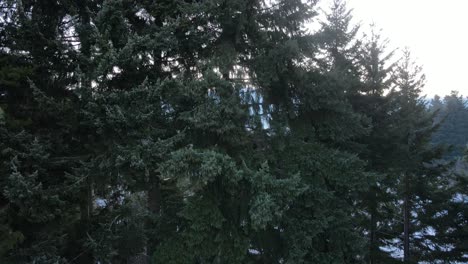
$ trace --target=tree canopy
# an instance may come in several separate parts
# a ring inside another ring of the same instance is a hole
[[[387,42],[375,28],[366,34],[355,22],[345,0],[335,0],[323,16],[316,0],[217,0],[203,1],[181,0],[67,0],[51,1],[29,0],[0,0],[0,263],[9,263],[338,263],[398,263],[467,261],[467,187],[462,147],[468,142],[468,120],[466,100],[455,92],[441,100],[438,96],[429,105],[420,94],[425,81],[421,67],[414,63],[408,50],[402,53],[387,49]],[[318,25],[318,30],[311,30],[310,24]]]

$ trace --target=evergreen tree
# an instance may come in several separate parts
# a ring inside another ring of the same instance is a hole
[[[392,263],[393,259],[381,248],[391,248],[391,241],[395,236],[390,229],[395,223],[395,216],[397,209],[393,203],[396,195],[390,190],[394,190],[396,182],[395,178],[388,172],[393,165],[393,158],[395,154],[395,146],[393,141],[397,132],[391,128],[398,125],[396,120],[392,120],[389,115],[395,109],[386,93],[390,91],[393,80],[394,65],[392,61],[393,52],[387,52],[387,41],[382,40],[380,36],[373,27],[371,33],[361,47],[359,55],[359,66],[362,73],[360,76],[361,84],[358,91],[350,96],[354,109],[366,117],[370,130],[369,134],[359,138],[358,142],[361,146],[360,157],[366,161],[366,169],[373,175],[373,179],[370,183],[370,187],[362,202],[363,212],[363,232],[368,238],[368,249],[366,262],[371,263]]]
[[[466,199],[467,195],[466,183],[467,167],[466,158],[461,157],[455,162],[448,163],[450,168],[443,176],[446,181],[439,185],[432,196],[434,198],[430,206],[427,206],[420,217],[422,222],[430,227],[430,233],[423,236],[425,241],[422,258],[429,261],[460,262],[467,262],[466,254],[468,250],[466,242],[467,232],[466,233],[467,205]]]
[[[363,243],[353,217],[357,210],[354,206],[359,197],[359,193],[366,188],[367,174],[362,170],[363,163],[354,155],[337,148],[352,143],[354,138],[365,133],[359,116],[353,111],[346,94],[349,88],[346,83],[347,78],[338,79],[340,71],[346,71],[337,66],[330,67],[325,59],[321,67],[316,67],[310,62],[319,58],[322,51],[315,48],[309,40],[311,36],[301,36],[294,32],[294,43],[290,40],[272,50],[267,50],[257,58],[257,63],[254,68],[260,90],[264,97],[264,107],[270,117],[267,131],[269,160],[276,165],[274,170],[282,179],[292,173],[300,173],[302,182],[306,189],[293,204],[283,220],[274,225],[258,239],[259,243],[256,249],[260,252],[271,252],[269,257],[263,262],[284,262],[299,263],[360,262],[363,254]],[[325,51],[334,45],[334,36],[322,37],[321,44]],[[322,35],[329,34],[324,28]]]
[[[412,65],[408,53],[397,67],[391,64],[391,55],[376,33],[362,43],[345,1],[335,0],[323,21],[318,21],[316,0],[155,1],[137,0],[22,1],[0,0],[0,187],[0,263],[208,263],[393,263],[398,261],[387,252],[405,242],[405,261],[462,261],[466,253],[464,204],[457,197],[466,197],[466,182],[459,172],[450,177],[443,171],[448,163],[434,161],[443,151],[428,144],[435,127],[432,122],[434,114],[466,111],[460,96],[453,94],[440,103],[440,111],[429,110],[419,96],[423,81],[418,68]],[[321,27],[316,34],[305,29],[306,23],[318,23]],[[405,211],[405,227],[400,223]]]
[[[334,0],[328,14],[326,14],[326,21],[322,22],[322,27],[318,34],[321,46],[325,53],[323,60],[319,60],[319,65],[324,68],[323,70],[329,74],[328,78],[335,81],[329,85],[335,85],[342,86],[342,90],[349,94],[353,95],[359,91],[361,85],[359,67],[358,63],[360,51],[362,44],[358,37],[360,26],[352,24],[353,22],[352,10],[348,9],[345,1],[341,0]]]
[[[3,61],[1,71],[2,107],[5,111],[5,120],[1,125],[2,151],[1,155],[2,171],[0,181],[2,185],[2,223],[17,243],[15,247],[7,246],[7,251],[2,251],[2,258],[9,262],[18,263],[41,262],[39,263],[63,262],[65,253],[69,249],[67,242],[73,239],[74,226],[78,220],[76,214],[79,210],[75,202],[76,196],[74,181],[67,175],[78,161],[77,146],[73,136],[74,132],[75,109],[73,109],[73,97],[67,87],[77,81],[71,74],[76,57],[75,49],[67,39],[70,15],[73,11],[71,3],[35,1],[2,1],[2,5],[5,9],[2,30],[1,56]]]
[[[396,106],[396,110],[391,116],[400,122],[397,128],[399,137],[394,139],[398,145],[393,174],[398,177],[398,192],[402,200],[403,230],[403,241],[404,263],[413,263],[422,258],[421,249],[427,241],[425,237],[429,227],[424,223],[422,215],[427,212],[429,207],[435,206],[443,191],[445,180],[442,176],[445,166],[436,161],[441,158],[442,150],[429,144],[434,128],[433,123],[434,116],[428,111],[424,99],[420,97],[421,89],[424,84],[424,76],[421,72],[421,68],[412,62],[409,51],[405,50],[395,72],[395,85],[390,95],[392,102]]]

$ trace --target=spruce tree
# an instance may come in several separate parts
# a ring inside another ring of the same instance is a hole
[[[356,156],[338,148],[353,142],[354,138],[365,133],[358,115],[353,111],[346,95],[349,88],[344,80],[338,80],[339,71],[329,66],[324,62],[323,67],[315,67],[315,63],[308,63],[319,58],[322,51],[318,49],[310,42],[311,36],[305,35],[301,37],[297,34],[292,34],[297,42],[287,42],[273,50],[268,50],[257,58],[259,65],[254,68],[264,100],[264,107],[270,117],[268,131],[270,159],[276,166],[275,171],[282,177],[292,173],[299,173],[306,190],[293,205],[282,221],[263,234],[259,241],[277,241],[272,246],[264,242],[259,244],[257,250],[276,253],[268,261],[274,260],[294,263],[360,262],[363,254],[363,244],[359,234],[359,228],[354,225],[355,204],[359,197],[358,193],[366,188],[367,175],[363,171],[363,163]],[[333,38],[322,41],[323,47],[333,46]],[[284,253],[279,251],[275,248],[283,249]]]
[[[1,1],[2,15],[0,27],[0,181],[0,263],[240,263],[392,263],[396,261],[386,251],[408,241],[413,260],[440,261],[462,260],[467,248],[464,242],[464,204],[455,198],[465,193],[463,177],[442,173],[447,163],[432,162],[443,152],[428,145],[433,130],[432,120],[436,112],[429,112],[419,95],[423,80],[407,55],[395,69],[390,62],[392,53],[387,51],[376,33],[363,43],[344,1],[336,0],[322,22],[318,20],[317,1],[288,0],[268,1],[252,0],[175,1],[171,0]],[[400,220],[403,211],[410,226],[404,233]],[[318,33],[306,30],[308,23],[319,23]],[[428,241],[437,246],[436,250],[423,244]],[[443,252],[446,245],[454,246],[452,251]],[[434,237],[428,230],[444,235]],[[404,199],[406,210],[399,207]]]
[[[393,202],[395,198],[393,193],[388,191],[395,188],[395,178],[389,173],[395,153],[395,148],[393,142],[396,132],[390,128],[397,126],[396,120],[391,120],[389,115],[394,109],[387,94],[391,88],[393,77],[394,65],[392,61],[394,52],[387,50],[388,41],[383,39],[373,27],[370,35],[366,37],[360,49],[358,65],[361,73],[360,77],[361,83],[359,90],[349,96],[354,108],[365,117],[370,130],[368,134],[359,138],[358,142],[361,146],[360,157],[366,161],[366,169],[373,177],[369,189],[365,194],[361,206],[364,208],[362,218],[364,218],[363,232],[368,238],[367,244],[368,248],[366,259],[366,263],[390,263],[394,260],[382,248],[388,247],[390,242],[395,236],[391,231],[390,227],[394,225],[395,221],[396,208]]]
[[[73,97],[67,87],[77,81],[71,74],[76,57],[75,50],[67,39],[68,21],[72,12],[72,4],[59,2],[53,3],[41,1],[2,1],[2,5],[5,9],[2,27],[2,46],[1,57],[6,63],[2,65],[2,107],[5,112],[5,120],[1,123],[2,151],[1,155],[2,169],[2,225],[6,224],[16,242],[16,246],[6,251],[2,250],[2,258],[9,262],[18,263],[42,262],[40,263],[63,262],[68,248],[67,242],[77,221],[76,213],[78,208],[75,202],[76,194],[73,181],[67,175],[78,161],[75,149],[76,143],[73,139],[75,109],[73,109]]]
[[[436,161],[441,158],[442,150],[429,144],[434,128],[433,123],[434,115],[428,111],[425,101],[420,97],[421,89],[424,84],[424,76],[421,72],[421,68],[412,62],[409,51],[405,50],[395,72],[395,85],[390,95],[396,110],[391,116],[400,122],[396,128],[399,136],[394,139],[398,145],[393,174],[398,177],[398,191],[403,207],[401,211],[403,218],[403,236],[402,240],[404,256],[403,261],[407,263],[413,263],[421,258],[419,249],[425,245],[424,234],[428,232],[428,228],[422,220],[422,216],[428,207],[434,206],[437,202],[437,195],[441,195],[445,180],[441,177],[445,167]]]

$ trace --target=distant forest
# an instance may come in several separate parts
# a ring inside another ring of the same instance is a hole
[[[0,0],[0,264],[261,264],[321,264],[468,263],[468,99],[457,92],[432,98],[422,97],[426,75],[407,49],[389,49],[390,43],[375,26],[366,30],[355,22],[345,0],[334,0],[325,11],[313,0]]]
[[[437,112],[435,120],[435,123],[439,126],[432,136],[432,143],[436,145],[443,144],[451,148],[445,155],[448,160],[462,156],[465,149],[468,143],[468,98],[465,98],[456,91],[454,91],[450,94],[442,98],[436,95],[430,104],[430,111]]]

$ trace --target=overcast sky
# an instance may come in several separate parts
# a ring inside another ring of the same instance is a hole
[[[393,47],[409,47],[418,64],[423,66],[427,81],[426,86],[423,93],[431,97],[435,94],[444,95],[449,94],[451,90],[458,90],[462,95],[468,96],[468,84],[466,80],[468,76],[468,0],[348,0],[348,7],[353,9],[355,22],[361,21],[364,26],[374,22],[378,28],[382,28],[382,35],[390,40]]]

